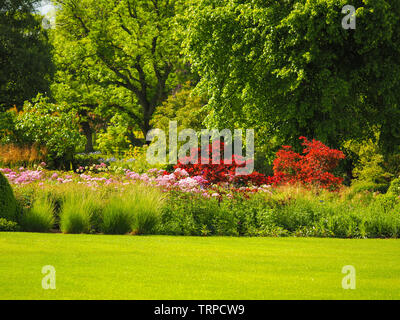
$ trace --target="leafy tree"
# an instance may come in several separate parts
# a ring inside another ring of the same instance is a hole
[[[174,0],[141,0],[137,1],[127,0],[58,0],[54,2],[57,7],[56,45],[59,62],[63,64],[68,76],[64,82],[69,87],[75,87],[78,94],[82,93],[83,98],[77,96],[76,100],[81,99],[81,103],[86,104],[86,101],[94,102],[103,110],[124,112],[132,119],[138,128],[145,134],[150,130],[150,120],[156,108],[167,98],[168,94],[181,80],[185,76],[184,67],[180,53],[180,43],[175,24],[175,17],[182,7]],[[84,85],[91,90],[81,90]]]
[[[335,147],[348,138],[372,137],[376,128],[380,131],[380,144],[388,151],[398,148],[400,141],[400,104],[400,44],[398,35],[400,31],[400,1],[372,0],[357,0],[352,3],[356,8],[356,30],[345,30],[342,26],[342,8],[349,2],[345,0],[292,0],[284,1],[262,0],[201,0],[192,3],[192,8],[187,14],[187,30],[186,49],[193,65],[203,78],[199,87],[210,95],[208,122],[219,126],[244,125],[267,129],[271,135],[277,135],[286,141],[294,143],[294,139],[299,136],[314,137]]]
[[[90,69],[87,64],[82,62],[84,58],[85,54],[84,48],[78,45],[74,42],[66,42],[63,34],[57,29],[53,29],[50,34],[50,38],[55,50],[53,57],[56,70],[51,88],[52,97],[59,103],[65,102],[71,109],[76,109],[80,116],[80,126],[82,131],[86,138],[85,152],[89,153],[94,151],[93,140],[93,135],[100,125],[114,114],[105,108],[101,108],[110,100],[109,92],[94,83],[93,76]]]
[[[35,97],[38,92],[47,93],[53,70],[51,59],[51,47],[48,42],[47,33],[41,26],[41,17],[35,13],[35,6],[40,1],[32,0],[0,0],[0,107],[0,111],[7,109],[14,105],[22,107],[24,101]]]
[[[10,139],[13,134],[15,127],[15,120],[17,112],[17,110],[14,106],[14,108],[9,110],[5,112],[0,112],[0,144],[9,142]]]
[[[105,132],[99,132],[97,140],[98,147],[101,152],[105,154],[120,154],[128,149],[130,144],[128,139],[129,133],[127,129],[128,127],[126,118],[119,114],[117,114],[111,118],[110,123]]]
[[[162,129],[163,131],[168,132],[169,128],[169,121],[176,121],[178,126],[178,132],[183,129],[192,129],[199,132],[203,127],[202,123],[207,114],[203,109],[203,106],[208,102],[205,98],[197,95],[193,92],[193,88],[191,87],[190,82],[184,84],[181,88],[171,95],[168,98],[157,110],[154,115],[151,123],[154,128]]]
[[[64,104],[60,105],[49,103],[48,98],[44,98],[39,95],[32,103],[27,102],[24,107],[23,112],[19,113],[15,122],[16,135],[20,139],[20,143],[31,145],[35,144],[47,148],[49,160],[56,166],[64,166],[66,169],[73,159],[75,151],[83,147],[84,137],[80,135],[78,126],[79,118],[75,110],[71,110],[68,106]]]

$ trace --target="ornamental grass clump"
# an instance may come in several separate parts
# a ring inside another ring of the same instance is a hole
[[[150,234],[156,232],[156,227],[159,221],[164,198],[161,191],[156,188],[140,184],[130,186],[122,192],[117,193],[111,196],[103,211],[101,229],[104,234],[124,234],[130,232],[137,234]]]
[[[53,227],[55,222],[54,213],[54,205],[51,199],[45,196],[41,196],[34,200],[32,207],[22,216],[21,222],[22,230],[30,232],[49,232]]]
[[[96,212],[101,201],[100,197],[96,197],[96,194],[89,189],[88,190],[82,189],[84,190],[71,190],[65,195],[60,214],[60,228],[63,233],[71,233],[75,234],[84,233],[89,233],[91,230],[91,221],[92,217]]]
[[[135,186],[129,193],[129,197],[132,204],[132,207],[134,214],[132,226],[133,232],[136,234],[152,234],[155,232],[161,216],[161,212],[164,202],[164,198],[163,194],[159,189],[146,186],[146,187]]]
[[[124,234],[130,232],[137,234],[150,234],[155,232],[158,223],[161,215],[161,209],[163,204],[164,198],[161,191],[156,188],[140,184],[128,186],[127,190],[112,195],[109,200],[103,211],[101,227],[101,231],[106,234]]]
[[[124,234],[128,233],[132,231],[133,213],[132,206],[131,202],[129,198],[124,199],[122,195],[118,194],[111,197],[103,211],[102,218],[102,222],[99,230],[106,234]]]

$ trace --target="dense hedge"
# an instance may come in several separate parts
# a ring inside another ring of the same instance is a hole
[[[0,172],[0,218],[4,218],[10,221],[17,221],[17,216],[18,212],[17,207],[17,203],[12,189],[8,181],[4,175]]]

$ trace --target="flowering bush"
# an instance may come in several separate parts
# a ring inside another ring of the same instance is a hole
[[[299,137],[303,141],[302,145],[304,146],[303,155],[297,153],[293,151],[291,146],[284,146],[277,152],[277,156],[274,162],[274,177],[269,181],[276,184],[283,183],[300,183],[306,185],[315,185],[332,190],[337,190],[343,179],[335,176],[330,172],[336,168],[340,160],[344,159],[345,155],[340,150],[331,149],[319,141],[315,140],[310,141],[304,137]]]
[[[180,159],[175,167],[186,170],[190,176],[202,176],[209,184],[230,183],[237,185],[253,185],[260,186],[268,182],[268,178],[264,175],[258,172],[254,172],[248,175],[237,175],[236,172],[237,168],[244,167],[248,162],[254,160],[246,160],[245,162],[244,157],[233,154],[229,160],[223,156],[219,164],[213,164],[213,150],[217,152],[214,154],[218,157],[223,154],[225,145],[222,141],[214,141],[208,148],[208,158],[202,157],[201,148],[195,148],[191,150],[191,156]],[[191,164],[192,161],[197,154],[198,160],[196,164]]]

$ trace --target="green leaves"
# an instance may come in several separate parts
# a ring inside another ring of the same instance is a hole
[[[288,143],[295,137],[302,135],[319,139],[336,147],[345,139],[373,136],[373,128],[379,127],[382,132],[380,144],[389,150],[398,147],[400,142],[394,129],[398,125],[400,92],[396,89],[400,84],[400,43],[397,35],[400,30],[400,1],[357,1],[353,4],[357,9],[357,30],[344,30],[341,25],[342,16],[341,9],[347,2],[336,0],[316,0],[306,1],[292,0],[283,2],[263,1],[230,1],[203,0],[192,4],[193,8],[188,16],[188,26],[186,36],[186,53],[202,78],[200,85],[202,89],[210,94],[209,107],[213,112],[213,124],[219,126],[240,125],[272,130]]]
[[[48,100],[39,96],[33,103],[26,103],[23,112],[18,115],[15,127],[17,134],[24,143],[31,144],[36,144],[46,147],[50,156],[53,160],[68,159],[72,159],[73,154],[77,148],[83,148],[84,139],[79,132],[77,113],[73,110],[68,110],[65,105],[58,105],[49,103]]]
[[[82,93],[81,97],[70,95],[68,91],[59,86],[55,89],[60,91],[62,96],[83,103],[97,101],[101,108],[126,113],[145,135],[150,128],[149,122],[154,111],[166,98],[171,90],[177,86],[179,69],[184,71],[183,60],[180,54],[180,34],[174,30],[176,24],[175,17],[183,7],[174,1],[160,0],[153,1],[149,0],[134,1],[130,0],[113,1],[103,0],[86,0],[80,1],[69,0],[65,1],[56,1],[61,6],[57,16],[58,26],[53,36],[59,63],[58,80],[77,93]]]
[[[0,112],[15,105],[20,108],[23,105],[24,101],[35,97],[40,92],[48,92],[49,86],[53,71],[53,65],[51,59],[51,47],[47,38],[47,32],[41,28],[41,17],[34,14],[34,5],[39,1],[31,0],[13,0],[11,1],[1,1],[0,6],[0,106]]]

